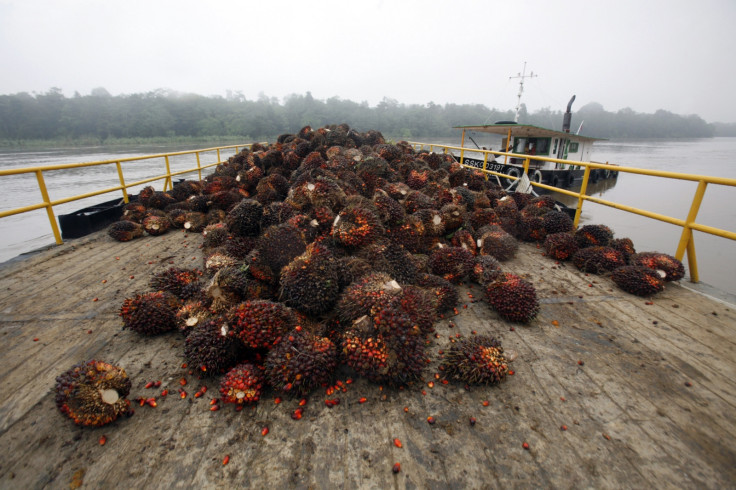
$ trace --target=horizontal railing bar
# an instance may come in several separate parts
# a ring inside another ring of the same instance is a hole
[[[88,162],[64,164],[20,168],[16,169],[6,169],[0,170],[0,176],[11,175],[15,175],[27,173],[34,173],[39,170],[44,171],[49,171],[69,169],[112,164],[119,162],[128,162],[133,161],[148,160],[170,156],[184,155],[214,151],[219,149],[215,147],[201,150],[190,150],[178,152],[139,156],[137,157],[129,157],[121,159],[116,159]],[[233,145],[218,148],[225,149],[245,147],[250,145],[241,145]]]

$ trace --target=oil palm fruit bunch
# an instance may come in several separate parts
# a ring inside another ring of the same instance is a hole
[[[444,278],[453,283],[459,283],[471,272],[474,264],[474,257],[472,253],[466,249],[461,247],[440,247],[432,250],[429,256],[428,264],[430,271],[434,274]]]
[[[484,285],[498,278],[502,272],[500,262],[490,255],[480,255],[475,257],[474,265],[470,275],[471,279],[476,283],[480,285]]]
[[[591,247],[582,248],[576,252],[572,259],[573,262],[578,269],[582,271],[597,274],[601,274],[612,271],[617,268],[626,265],[623,254],[617,250],[607,246],[589,246]]]
[[[340,288],[338,264],[330,250],[320,244],[314,242],[309,245],[304,253],[293,260],[281,270],[280,283],[280,293],[285,303],[299,311],[309,315],[318,315],[326,312],[333,308],[339,296]]]
[[[521,240],[529,242],[539,242],[544,240],[546,236],[546,231],[543,218],[539,216],[521,216],[517,229],[517,235]],[[546,208],[532,208],[535,209],[548,209]]]
[[[430,297],[436,301],[436,309],[438,313],[445,311],[450,310],[456,306],[458,302],[458,292],[454,285],[445,279],[436,275],[424,273],[419,273],[414,284],[419,287],[425,289],[430,292]]]
[[[234,336],[224,316],[215,316],[192,328],[185,340],[184,355],[189,365],[203,375],[210,376],[222,374],[240,362],[244,356],[245,350],[241,342]]]
[[[269,349],[294,327],[295,318],[291,310],[282,303],[265,300],[248,300],[233,307],[228,314],[227,320],[232,329],[234,335],[247,347],[255,349]]]
[[[636,253],[636,251],[633,242],[630,238],[620,238],[618,239],[614,239],[609,242],[609,246],[619,251],[624,255],[624,259],[628,262],[630,257]]]
[[[684,277],[684,267],[682,263],[674,257],[667,254],[655,252],[644,252],[630,256],[630,263],[633,265],[640,265],[648,267],[655,270],[662,270],[665,274],[664,281],[676,281]]]
[[[401,291],[401,287],[395,280],[385,273],[371,273],[352,283],[343,291],[336,305],[336,311],[341,321],[347,324],[351,323],[358,318],[369,313],[374,304],[383,296],[396,294]]]
[[[228,371],[221,381],[220,386],[221,399],[225,403],[243,404],[256,402],[260,399],[265,381],[262,368],[247,362],[239,364]]]
[[[514,257],[518,249],[519,245],[517,240],[502,228],[497,226],[488,226],[480,229],[477,234],[478,238],[476,243],[478,248],[478,253],[482,255],[490,255],[500,261],[507,261]]]
[[[155,335],[176,329],[176,314],[180,306],[180,300],[171,293],[164,291],[159,291],[141,294],[125,299],[119,311],[123,321],[123,327],[142,335]]]
[[[532,320],[538,313],[539,307],[535,288],[531,283],[511,273],[502,273],[499,278],[484,287],[485,298],[491,307],[504,318],[513,322],[526,323]]]
[[[578,229],[575,234],[579,247],[582,248],[594,246],[607,246],[613,238],[613,233],[611,229],[604,225],[593,224],[589,225],[586,225]]]
[[[331,235],[340,244],[347,247],[356,248],[370,243],[383,233],[383,231],[380,220],[374,211],[368,207],[349,206],[342,210],[335,219],[333,223]]]
[[[664,290],[664,282],[658,271],[645,266],[631,265],[629,266],[623,266],[616,269],[612,273],[611,278],[621,289],[631,294],[642,296],[648,296]]]
[[[579,249],[578,242],[574,235],[568,232],[561,232],[548,235],[545,239],[544,245],[547,255],[551,258],[560,261],[570,260]]]
[[[452,246],[457,247],[461,247],[466,249],[474,255],[478,254],[477,253],[477,246],[476,241],[472,234],[469,230],[465,229],[458,229],[452,236],[450,242]]]
[[[183,227],[186,231],[194,233],[201,233],[208,224],[206,215],[204,213],[193,211],[184,213],[184,218]]]
[[[320,337],[300,327],[296,327],[284,336],[268,353],[265,363],[265,371],[266,377],[275,390],[298,396],[305,395],[314,389],[328,383],[337,365],[337,351],[333,342],[326,337]]]
[[[259,234],[261,220],[263,213],[263,205],[254,199],[243,199],[233,208],[229,212],[226,219],[226,223],[231,232],[235,235],[244,236],[255,236]]]
[[[171,226],[171,223],[167,216],[150,215],[143,219],[142,225],[144,229],[149,235],[154,236],[158,236],[163,234],[167,232]]]
[[[555,210],[551,210],[542,217],[545,229],[548,235],[551,234],[573,231],[573,220],[564,212]]]
[[[149,281],[149,286],[156,291],[166,291],[173,294],[183,300],[189,299],[198,293],[200,288],[199,280],[202,274],[201,272],[195,269],[188,269],[176,267],[171,267],[163,271],[154,274]]]
[[[125,398],[130,392],[131,382],[123,368],[98,360],[92,360],[75,365],[56,378],[55,395],[56,406],[62,413],[72,419],[77,425],[88,426],[102,426],[114,421],[121,415],[127,413],[131,407],[129,401]]]
[[[123,220],[113,223],[108,229],[108,235],[117,241],[124,242],[137,238],[143,235],[144,229],[142,225],[128,220]]]
[[[290,262],[296,257],[304,253],[306,249],[306,245],[303,240],[300,230],[291,224],[286,223],[268,227],[258,238],[256,247],[259,251],[262,258],[275,274],[280,274],[282,268]]]
[[[508,362],[503,353],[503,349],[499,341],[489,336],[480,335],[461,339],[459,342],[454,343],[445,351],[444,356],[440,364],[440,369],[446,377],[469,384],[478,384],[495,385],[504,380],[508,372]]]

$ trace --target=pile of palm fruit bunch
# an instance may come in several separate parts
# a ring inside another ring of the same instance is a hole
[[[544,242],[546,253],[549,257],[559,261],[571,260],[580,271],[595,274],[608,274],[616,285],[628,293],[640,296],[648,296],[663,290],[665,282],[678,280],[684,277],[684,265],[677,259],[667,254],[656,252],[637,253],[631,238],[614,238],[614,233],[608,226],[597,224],[583,225],[576,230],[561,231],[547,235]]]
[[[501,317],[513,322],[529,322],[540,310],[533,284],[515,275],[502,272],[500,262],[514,258],[520,239],[543,239],[548,229],[557,231],[560,226],[548,199],[508,194],[477,171],[463,168],[449,155],[416,151],[407,143],[388,144],[377,130],[361,133],[341,125],[280,136],[274,145],[254,144],[216,167],[203,181],[179,181],[169,193],[146,188],[107,232],[116,240],[129,240],[146,235],[156,236],[174,228],[201,234],[204,259],[199,268],[168,267],[150,278],[150,289],[125,299],[119,312],[125,328],[144,336],[179,330],[185,337],[183,354],[189,367],[202,376],[222,376],[222,399],[237,404],[257,401],[265,386],[278,393],[300,396],[328,383],[339,365],[379,384],[402,385],[420,378],[429,361],[428,349],[435,320],[445,311],[454,309],[458,301],[457,284],[469,280],[482,285],[486,301]],[[494,384],[504,378],[507,368],[499,341],[486,339],[487,345],[468,345],[464,350],[483,349],[489,356],[472,368],[453,366],[453,358],[460,364],[463,354],[452,355],[444,368],[456,379]]]

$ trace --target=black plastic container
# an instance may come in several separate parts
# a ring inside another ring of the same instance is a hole
[[[59,215],[59,222],[63,239],[79,238],[104,228],[122,217],[122,210],[125,204],[122,199],[115,199],[82,209],[69,214]]]

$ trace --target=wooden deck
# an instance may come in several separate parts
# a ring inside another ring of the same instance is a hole
[[[297,399],[277,404],[269,391],[257,406],[236,413],[230,405],[211,413],[209,400],[217,395],[218,379],[202,382],[182,368],[183,339],[177,332],[149,339],[122,330],[118,310],[124,298],[146,288],[149,275],[173,264],[201,266],[200,237],[177,232],[118,244],[101,232],[1,266],[0,275],[0,488],[213,488],[251,487],[256,488],[497,488],[501,487],[622,488],[734,488],[736,478],[736,308],[673,284],[649,301],[622,292],[607,278],[579,273],[570,265],[557,266],[532,245],[523,244],[516,259],[503,265],[506,270],[526,276],[536,286],[542,305],[539,317],[528,326],[513,325],[499,319],[484,302],[470,302],[468,293],[480,298],[479,288],[463,288],[459,315],[436,324],[438,335],[431,352],[447,347],[449,336],[488,333],[501,339],[506,350],[519,353],[512,365],[515,374],[499,387],[465,387],[435,381],[436,362],[426,370],[426,382],[398,391],[356,379],[340,397],[339,406],[326,408],[324,390],[312,394],[301,421],[291,420]],[[167,386],[171,393],[154,408],[135,405],[135,415],[99,429],[78,428],[54,408],[54,378],[75,363],[95,358],[124,366],[134,383],[130,398],[154,396]],[[189,396],[182,400],[177,393],[180,378],[186,377]],[[163,380],[159,390],[144,389],[147,381]],[[197,400],[193,394],[204,383],[210,390]],[[395,462],[402,464],[400,474],[391,473]],[[393,438],[401,439],[403,448],[393,446]]]

